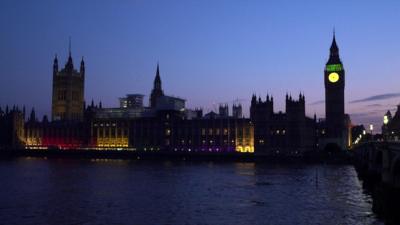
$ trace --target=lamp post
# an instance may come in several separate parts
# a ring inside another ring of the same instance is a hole
[[[373,131],[374,127],[373,124],[370,124],[369,127],[371,135],[371,141],[373,141]]]
[[[382,131],[384,140],[385,141],[390,138],[387,137],[389,137],[387,125],[389,123],[389,119],[387,115],[386,114],[383,118],[384,128]]]

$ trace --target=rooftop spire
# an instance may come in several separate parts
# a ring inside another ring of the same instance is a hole
[[[71,37],[69,37],[69,57],[71,57]]]
[[[161,87],[161,81],[159,69],[159,63],[157,63],[156,76],[154,82],[154,89],[161,89],[159,90],[163,89]]]
[[[53,76],[54,74],[55,76],[58,71],[58,61],[57,54],[55,54],[55,56],[53,64]]]
[[[333,29],[333,38],[330,50],[331,50],[331,54],[332,52],[333,51],[338,51],[338,48],[335,37],[335,29]]]
[[[339,49],[336,42],[335,33],[335,29],[333,29],[333,36],[332,43],[330,49],[330,54],[329,59],[327,64],[337,64],[341,63],[339,55]]]
[[[66,65],[66,69],[69,71],[72,71],[73,69],[73,62],[71,54],[71,37],[69,37],[69,44],[68,48],[69,54],[68,60]]]
[[[159,72],[159,63],[157,61],[157,66],[156,77],[160,77]]]

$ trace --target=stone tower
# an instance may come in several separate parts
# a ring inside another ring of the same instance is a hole
[[[52,99],[52,120],[55,121],[61,120],[64,121],[83,121],[84,103],[84,92],[85,70],[85,66],[84,61],[82,56],[79,72],[74,67],[73,62],[71,54],[71,47],[69,47],[69,56],[64,68],[59,71],[58,64],[58,59],[56,54],[53,65],[53,76]]]
[[[324,71],[325,95],[325,102],[326,124],[326,137],[328,142],[334,143],[338,145],[339,147],[344,148],[346,143],[345,108],[344,96],[345,80],[345,72],[341,61],[339,55],[339,49],[336,42],[334,33],[332,43],[330,49],[330,55]]]

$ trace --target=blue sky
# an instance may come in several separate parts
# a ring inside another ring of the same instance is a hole
[[[328,55],[334,26],[342,60],[346,71],[346,109],[355,123],[371,123],[380,124],[382,116],[386,110],[395,108],[400,99],[398,84],[399,78],[397,65],[400,60],[400,2],[396,1],[260,1],[174,1],[49,1],[34,1],[2,0],[0,4],[0,24],[3,29],[0,38],[0,86],[1,90],[0,105],[11,104],[24,104],[29,108],[34,106],[40,114],[50,114],[52,61],[58,53],[60,64],[64,64],[67,56],[68,36],[72,36],[72,53],[75,65],[79,64],[80,58],[84,56],[86,63],[86,100],[102,101],[104,106],[116,106],[118,97],[131,93],[149,94],[158,61],[165,93],[185,98],[189,107],[202,107],[206,112],[215,108],[220,103],[231,103],[236,99],[241,100],[247,114],[252,93],[264,96],[268,93],[274,95],[276,111],[285,110],[284,97],[287,91],[297,96],[300,91],[305,93],[307,114],[311,116],[315,112],[320,117],[324,117],[324,104],[315,104],[324,99],[323,71]],[[357,100],[388,94],[388,97],[362,101]]]

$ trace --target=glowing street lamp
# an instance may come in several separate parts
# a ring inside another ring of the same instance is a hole
[[[384,140],[388,139],[388,135],[387,126],[389,122],[389,120],[388,115],[384,115],[383,120],[384,126],[382,130],[383,135],[384,139]]]
[[[374,127],[373,124],[370,124],[369,127],[371,134],[371,142],[373,140],[373,136],[372,135]]]

